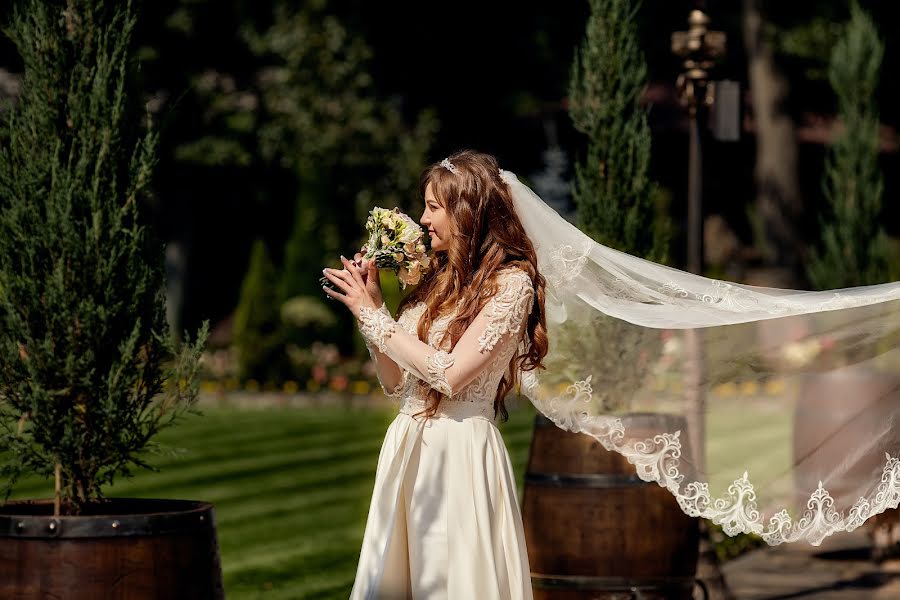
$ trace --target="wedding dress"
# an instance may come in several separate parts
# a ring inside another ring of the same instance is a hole
[[[388,428],[377,463],[375,481],[351,600],[407,598],[429,600],[472,598],[481,600],[533,598],[523,526],[510,458],[494,419],[493,400],[509,360],[524,342],[524,328],[533,305],[534,291],[530,277],[517,267],[507,267],[498,272],[498,288],[451,351],[437,345],[458,308],[434,320],[426,344],[417,339],[416,327],[426,305],[422,302],[406,308],[395,322],[384,304],[378,311],[365,308],[360,311],[360,328],[374,360],[376,349],[393,359],[402,369],[402,378],[396,389],[383,391],[400,401],[399,413]],[[437,415],[430,419],[412,416],[424,409],[427,387],[416,384],[421,381],[445,394]]]

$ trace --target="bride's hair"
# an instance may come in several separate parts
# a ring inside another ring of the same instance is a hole
[[[423,172],[419,185],[422,198],[430,182],[435,197],[448,213],[450,234],[446,252],[434,252],[434,269],[401,303],[399,308],[422,301],[427,305],[417,329],[418,338],[427,344],[430,326],[439,315],[454,308],[458,300],[462,299],[457,316],[450,322],[438,348],[449,337],[451,351],[486,302],[499,291],[495,276],[498,270],[514,265],[525,271],[531,279],[535,290],[533,306],[526,325],[526,353],[513,355],[501,381],[493,404],[495,417],[500,414],[505,422],[509,417],[503,399],[518,383],[518,371],[543,368],[542,360],[549,351],[544,307],[545,297],[545,278],[538,272],[536,253],[515,212],[510,190],[500,176],[497,159],[490,155],[469,150],[462,150],[448,157],[454,171],[437,162]],[[436,415],[443,394],[429,387],[424,414],[429,417]]]

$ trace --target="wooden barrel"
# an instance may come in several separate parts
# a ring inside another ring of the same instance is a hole
[[[609,451],[590,436],[563,431],[539,414],[536,419],[523,496],[523,519],[534,591],[536,600],[604,599],[638,597],[648,599],[692,599],[699,545],[698,520],[685,515],[670,492],[655,483],[640,480],[633,465],[617,453]],[[629,433],[647,430],[647,438],[659,433],[661,422],[665,431],[682,430],[681,441],[686,441],[686,420],[672,415],[643,413],[627,415]]]
[[[181,500],[113,499],[105,503],[88,506],[81,516],[53,517],[52,501],[11,502],[0,507],[0,597],[21,600],[63,598],[70,600],[221,600],[224,595],[213,507],[208,503]]]

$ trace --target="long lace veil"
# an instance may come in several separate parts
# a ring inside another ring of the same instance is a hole
[[[856,529],[868,518],[900,504],[900,282],[825,291],[809,291],[758,287],[706,278],[645,260],[598,244],[559,215],[509,171],[500,174],[510,187],[516,211],[537,253],[538,267],[547,282],[546,305],[549,346],[544,369],[521,373],[521,391],[543,415],[565,430],[588,434],[635,465],[639,476],[669,489],[685,513],[721,524],[728,535],[753,531],[771,545],[802,540],[816,546],[833,532]]]

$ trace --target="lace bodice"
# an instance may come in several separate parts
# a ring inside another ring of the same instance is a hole
[[[400,411],[411,415],[425,408],[426,387],[416,384],[421,381],[445,394],[438,415],[451,417],[483,416],[493,420],[493,400],[507,366],[516,351],[524,349],[524,328],[533,305],[534,291],[530,276],[519,268],[513,267],[498,272],[498,291],[487,302],[451,351],[448,340],[439,348],[440,341],[457,312],[458,307],[434,320],[429,330],[427,345],[417,339],[417,327],[426,307],[424,301],[407,307],[395,322],[384,305],[377,311],[366,309],[360,310],[360,328],[374,360],[376,348],[390,357],[401,367],[403,378],[395,390],[385,389],[385,393],[400,400]]]

